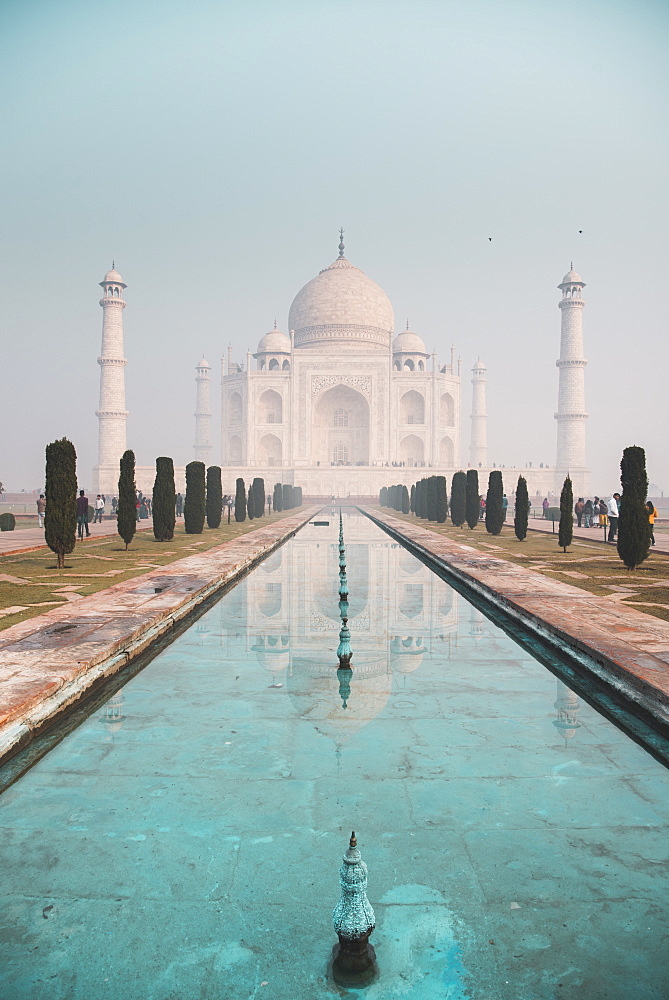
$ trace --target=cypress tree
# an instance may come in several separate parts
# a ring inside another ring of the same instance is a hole
[[[436,519],[437,523],[445,523],[448,512],[448,506],[446,484],[446,479],[442,476],[436,476]]]
[[[237,478],[236,483],[235,508],[235,520],[238,522],[244,522],[246,519],[246,495],[245,484],[243,478]]]
[[[628,570],[633,570],[646,559],[650,552],[651,528],[645,503],[648,489],[648,480],[646,470],[644,449],[637,446],[631,446],[624,449],[621,462],[621,474],[622,496],[620,504],[617,550],[620,558]]]
[[[478,472],[474,469],[468,469],[466,475],[466,521],[470,529],[474,529],[478,522],[480,514],[480,506],[479,489]]]
[[[176,497],[173,460],[169,457],[157,457],[156,462],[156,474],[153,492],[152,504],[154,537],[158,542],[171,541],[174,535],[175,521],[175,505]],[[119,481],[119,511],[120,509],[120,485]]]
[[[292,509],[293,505],[292,498],[292,486],[289,484],[283,484],[282,489],[282,500],[283,510],[287,510]]]
[[[503,482],[501,470],[493,470],[489,475],[489,479],[486,500],[485,523],[487,532],[493,535],[499,535],[502,529],[504,521],[504,515],[502,503],[503,497]]]
[[[214,529],[220,526],[222,514],[222,491],[221,468],[217,466],[212,466],[207,469],[206,478],[206,519],[208,527]]]
[[[514,519],[514,529],[516,536],[519,541],[523,541],[527,535],[528,519],[530,505],[526,480],[523,476],[519,476],[516,491]]]
[[[184,525],[185,533],[192,534],[202,533],[205,519],[205,466],[203,462],[193,461],[186,466],[186,494],[184,506]]]
[[[303,503],[303,492],[302,487],[294,487],[294,503],[295,507],[301,507]]]
[[[259,518],[264,516],[265,504],[265,490],[264,479],[256,477],[253,481],[251,489],[253,500],[254,517]]]
[[[431,476],[426,479],[426,516],[429,521],[437,521],[437,502],[436,477]]]
[[[388,488],[384,486],[380,491],[380,496],[379,503],[380,501],[380,506],[384,507],[388,507]]]
[[[248,489],[246,503],[246,507],[247,517],[252,521],[255,517],[255,497],[253,487],[251,483]]]
[[[410,511],[415,514],[416,509],[415,505],[416,497],[416,489],[415,484],[411,486],[410,493]]]
[[[402,485],[402,502],[401,509],[404,514],[408,514],[410,511],[410,504],[409,493],[406,485]]]
[[[464,524],[466,517],[466,475],[462,470],[453,475],[451,489],[451,520],[454,526],[460,527]]]
[[[137,500],[135,478],[135,456],[133,450],[126,450],[120,460],[120,472],[118,482],[117,531],[124,542],[126,551],[135,534],[137,521],[136,504]]]
[[[568,546],[572,543],[573,537],[573,494],[572,483],[569,475],[564,481],[560,499],[560,514],[558,543],[565,553]]]
[[[280,512],[283,510],[282,497],[282,485],[279,483],[275,483],[273,491],[273,508],[275,512]]]
[[[426,483],[426,479],[424,478],[417,483],[417,514],[421,519],[425,519],[427,516],[427,511],[426,500],[427,496]]]
[[[46,501],[45,522],[45,538],[47,545],[57,556],[57,568],[63,569],[65,555],[71,553],[75,548],[77,522],[76,505],[77,488],[76,471],[76,452],[72,443],[66,437],[50,443],[46,448],[46,484],[45,497]]]

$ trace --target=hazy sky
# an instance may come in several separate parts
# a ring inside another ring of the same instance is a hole
[[[204,351],[218,377],[218,360],[230,341],[239,360],[277,320],[285,331],[290,302],[301,286],[336,257],[339,225],[346,227],[347,257],[383,287],[393,302],[398,328],[407,321],[444,360],[452,342],[463,359],[463,447],[468,445],[471,367],[479,354],[489,367],[489,460],[508,465],[555,461],[560,280],[572,261],[584,280],[588,448],[595,492],[611,492],[618,482],[620,451],[628,443],[646,446],[650,477],[667,490],[667,246],[669,6],[666,2],[463,0],[270,0],[116,0],[1,0],[0,17],[2,296],[0,480],[12,489],[42,485],[44,444],[65,434],[75,442],[84,484],[96,459],[100,332],[99,283],[114,257],[126,283],[128,442],[143,465],[166,453],[180,464],[192,459],[195,365]],[[217,386],[213,381],[216,454],[219,440]]]

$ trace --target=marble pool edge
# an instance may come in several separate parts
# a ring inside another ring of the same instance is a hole
[[[182,625],[202,604],[246,574],[256,564],[308,523],[323,507],[319,503],[201,553],[194,554],[72,602],[4,630],[0,635],[0,766],[30,742],[39,733],[76,706],[99,686]]]
[[[669,623],[612,599],[596,596],[587,591],[553,579],[414,524],[406,522],[376,509],[372,511],[361,505],[357,509],[434,569],[455,580],[550,645],[568,653],[585,673],[623,700],[627,707],[646,716],[659,731],[669,735]]]

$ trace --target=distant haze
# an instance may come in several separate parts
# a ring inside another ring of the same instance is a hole
[[[238,361],[276,321],[285,331],[290,302],[301,286],[336,257],[339,225],[344,225],[347,257],[383,287],[393,303],[398,329],[407,322],[444,361],[452,343],[463,360],[464,447],[468,445],[471,366],[480,355],[488,367],[489,459],[509,466],[555,462],[560,280],[572,261],[584,280],[588,454],[594,492],[610,492],[618,485],[620,450],[631,443],[646,447],[650,478],[667,490],[667,194],[669,6],[663,2],[575,2],[327,0],[257,2],[120,0],[113,4],[5,0],[0,9],[3,229],[0,478],[9,489],[42,485],[45,443],[64,434],[75,443],[84,485],[96,460],[100,332],[99,283],[113,258],[126,283],[128,442],[143,465],[166,453],[180,465],[192,459],[195,366],[203,351],[213,368],[215,412],[219,358],[231,342]]]

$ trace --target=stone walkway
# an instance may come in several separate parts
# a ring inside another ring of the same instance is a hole
[[[248,567],[294,533],[322,508],[310,507],[203,552],[182,559],[6,629],[0,635],[0,762],[30,740],[32,734],[81,698],[93,685],[121,669],[186,617],[202,602],[245,572]]]
[[[33,551],[46,546],[44,538],[44,528],[32,527],[6,532],[0,532],[0,556],[29,551]],[[101,522],[89,525],[90,538],[84,538],[80,544],[85,544],[92,539],[117,534],[117,523],[115,518]],[[137,531],[152,529],[152,519],[138,521]]]
[[[548,632],[550,636],[587,655],[581,662],[605,684],[642,708],[665,730],[669,725],[669,623],[628,606],[610,601],[455,541],[415,524],[402,521],[383,511],[359,508],[380,526],[387,527],[398,540],[404,541],[433,564],[442,565],[456,578],[523,623],[541,634]]]

